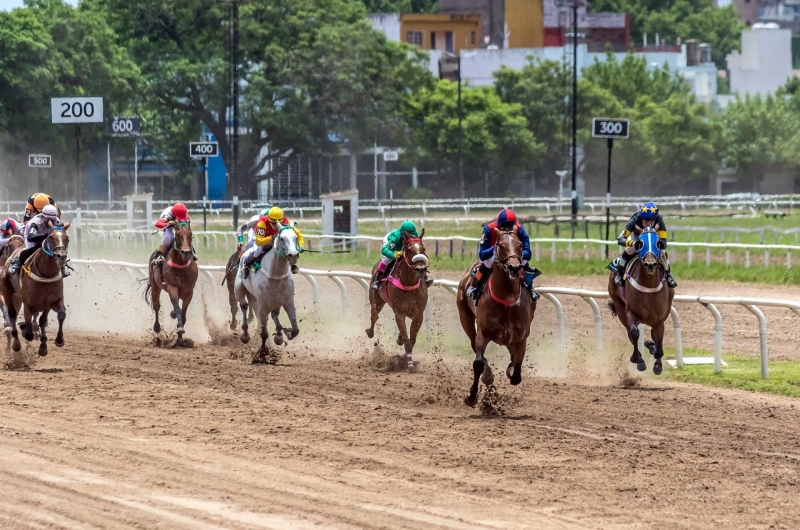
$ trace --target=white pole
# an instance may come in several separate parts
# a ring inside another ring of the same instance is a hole
[[[107,162],[108,184],[108,205],[110,209],[112,200],[112,189],[111,170],[110,147],[110,141],[107,144]]]
[[[134,172],[134,194],[139,194],[138,185],[138,142],[136,139],[134,145],[135,145]]]

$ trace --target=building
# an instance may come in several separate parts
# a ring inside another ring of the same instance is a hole
[[[375,28],[384,32],[389,40],[406,42],[427,50],[434,50],[458,55],[462,49],[474,49],[483,46],[483,34],[481,16],[477,14],[372,14],[367,17]]]
[[[579,34],[583,34],[583,40],[590,52],[604,52],[608,43],[614,52],[626,52],[630,46],[630,15],[622,13],[587,13],[584,5],[577,9]],[[567,43],[566,35],[572,31],[572,8],[557,7],[555,0],[543,0],[544,46],[563,46]]]
[[[734,6],[739,17],[747,26],[751,26],[758,21],[761,4],[761,0],[734,0]]]
[[[727,56],[727,63],[729,74],[731,92],[742,95],[753,95],[758,94],[764,96],[773,93],[787,82],[792,76],[791,30],[778,28],[775,24],[766,25],[756,24],[752,29],[743,31],[741,39],[741,52],[735,51]]]
[[[479,14],[481,19],[482,32],[487,38],[485,45],[504,49],[513,48],[539,48],[544,46],[543,15],[542,0],[438,0],[438,9],[440,13],[459,14]]]

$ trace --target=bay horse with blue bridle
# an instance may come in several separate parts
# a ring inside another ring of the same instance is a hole
[[[627,267],[622,285],[615,285],[613,272],[609,274],[608,291],[611,299],[608,303],[609,308],[626,330],[629,339],[634,349],[629,362],[636,364],[639,371],[645,371],[647,367],[638,346],[640,335],[639,324],[645,324],[651,328],[651,340],[643,343],[655,359],[652,372],[657,375],[662,374],[663,342],[665,330],[665,322],[670,315],[675,290],[666,284],[666,273],[659,263],[659,259],[665,248],[664,243],[652,227],[644,227],[635,244],[637,254]]]
[[[424,228],[419,238],[406,237],[404,241],[402,259],[397,259],[393,268],[382,282],[378,289],[369,289],[369,298],[371,309],[371,325],[365,332],[369,338],[374,338],[374,328],[381,310],[387,303],[393,311],[398,331],[397,344],[404,347],[408,370],[414,371],[413,350],[417,336],[423,322],[425,310],[428,302],[428,288],[426,278],[429,262],[423,243]],[[372,269],[372,278],[376,277],[378,263]],[[406,324],[406,318],[411,320],[410,334]]]
[[[512,385],[517,385],[522,381],[521,368],[526,352],[526,345],[537,305],[528,294],[527,289],[523,288],[522,269],[522,243],[514,231],[502,231],[498,236],[495,246],[492,272],[486,284],[485,292],[475,301],[465,292],[472,282],[472,272],[478,264],[477,262],[469,268],[459,283],[456,302],[462,327],[469,338],[475,357],[473,364],[473,382],[468,395],[464,400],[465,405],[472,407],[476,406],[479,378],[488,388],[494,383],[494,376],[484,354],[490,342],[506,347],[510,354],[510,362],[505,372]]]
[[[12,350],[18,353],[21,349],[16,323],[21,304],[24,308],[24,323],[23,335],[26,341],[31,342],[34,338],[33,318],[39,314],[39,337],[40,343],[38,354],[44,357],[48,352],[46,330],[48,316],[51,310],[57,312],[58,328],[55,344],[59,347],[64,347],[63,323],[66,317],[66,308],[63,293],[63,282],[62,269],[66,265],[69,239],[66,232],[70,225],[66,223],[62,226],[53,226],[41,245],[26,262],[20,264],[20,270],[15,274],[8,274],[7,269],[8,263],[4,264],[0,282],[0,290],[5,301],[6,320],[11,328]],[[18,246],[11,256],[19,256],[23,246]]]

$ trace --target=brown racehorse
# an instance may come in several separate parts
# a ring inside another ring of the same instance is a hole
[[[536,305],[523,287],[521,277],[522,257],[522,244],[515,233],[503,230],[498,236],[495,247],[495,256],[492,272],[487,282],[486,291],[476,303],[465,293],[471,282],[472,271],[478,263],[473,264],[459,283],[456,301],[462,327],[470,339],[472,348],[476,355],[473,365],[473,382],[468,395],[464,400],[465,405],[473,407],[477,404],[478,382],[480,378],[487,387],[493,384],[494,376],[484,355],[485,350],[490,342],[507,347],[511,360],[505,373],[513,386],[522,381],[521,368],[526,352],[526,343],[534,316]]]
[[[34,330],[32,322],[34,315],[39,314],[39,332],[40,346],[38,352],[40,356],[48,355],[46,325],[50,310],[56,311],[59,326],[55,342],[56,346],[61,347],[65,344],[63,333],[63,325],[66,315],[63,293],[63,281],[61,271],[66,264],[69,239],[66,232],[69,227],[69,222],[64,225],[52,228],[43,243],[41,248],[34,252],[27,264],[21,264],[20,270],[17,274],[9,275],[5,264],[0,279],[0,287],[4,300],[10,301],[7,306],[7,321],[11,327],[12,349],[16,352],[22,350],[15,323],[21,304],[24,304],[24,323],[23,336],[29,343],[34,337]],[[18,247],[11,256],[18,255],[22,249]]]
[[[662,371],[663,341],[666,319],[669,317],[675,291],[666,284],[664,271],[658,265],[659,254],[663,249],[663,243],[659,241],[657,233],[651,228],[645,228],[636,244],[636,249],[639,255],[638,259],[634,258],[628,268],[628,272],[625,276],[624,286],[617,286],[614,282],[614,272],[610,273],[608,287],[610,298],[608,306],[612,313],[617,316],[625,329],[634,348],[630,361],[637,365],[638,371],[645,371],[647,368],[638,346],[640,334],[638,324],[650,325],[652,341],[645,341],[645,346],[655,358],[653,369],[654,374],[660,375]]]
[[[222,284],[227,284],[231,317],[230,330],[236,330],[237,326],[237,322],[236,317],[239,309],[239,305],[235,295],[234,287],[240,259],[243,253],[242,248],[238,248],[231,256],[226,266],[225,273]],[[248,321],[252,322],[255,318],[252,305],[249,308]]]
[[[404,346],[409,371],[413,371],[414,365],[412,353],[418,333],[424,319],[424,314],[428,299],[428,289],[425,279],[429,262],[423,244],[424,228],[419,238],[405,238],[402,259],[398,259],[393,269],[378,290],[370,289],[369,296],[371,308],[371,327],[365,330],[368,337],[373,338],[375,325],[386,302],[393,309],[398,330],[397,344]],[[410,337],[407,330],[406,318],[411,319]],[[375,279],[378,263],[371,270]]]
[[[171,318],[177,319],[177,346],[184,346],[183,335],[185,331],[186,312],[193,296],[193,290],[198,277],[198,267],[193,258],[192,239],[192,232],[189,224],[185,222],[179,222],[174,225],[175,235],[173,245],[168,253],[160,271],[158,265],[150,264],[149,279],[145,294],[145,300],[149,302],[155,312],[155,322],[152,330],[158,334],[161,330],[161,326],[159,322],[159,313],[161,305],[160,296],[162,290],[166,291],[174,308],[170,313]],[[151,263],[155,254],[151,255]]]
[[[0,252],[0,275],[4,274],[5,265],[10,257],[13,255],[16,250],[25,246],[24,238],[18,234],[10,237],[6,244]],[[5,319],[7,336],[10,344],[11,333],[11,326],[8,320],[8,314],[5,300],[0,292],[0,308]],[[14,294],[15,307],[20,307],[21,303],[19,299],[19,294]]]

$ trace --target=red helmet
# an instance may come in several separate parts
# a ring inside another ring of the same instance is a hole
[[[172,208],[172,212],[174,216],[177,221],[188,221],[189,219],[188,215],[188,211],[186,207],[183,203],[177,202]]]
[[[0,231],[5,235],[11,235],[17,232],[17,225],[15,221],[9,218],[5,218],[0,224]]]
[[[511,209],[505,208],[500,211],[497,218],[497,222],[499,226],[512,226],[517,223],[517,218],[514,212]]]

